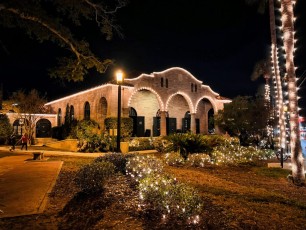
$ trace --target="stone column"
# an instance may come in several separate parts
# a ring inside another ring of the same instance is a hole
[[[191,113],[190,116],[191,114],[190,124],[191,122],[190,126],[190,130],[192,134],[193,132],[195,135],[196,131],[196,126],[195,113]]]
[[[165,136],[167,135],[166,126],[166,111],[160,111],[160,136]]]

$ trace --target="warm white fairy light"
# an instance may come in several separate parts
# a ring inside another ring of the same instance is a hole
[[[175,93],[170,96],[169,97],[166,103],[166,105],[165,110],[168,111],[168,108],[171,100],[174,96],[179,95],[183,96],[184,98],[187,102],[190,109],[190,113],[195,113],[195,109],[191,99],[189,95],[184,92],[180,91],[179,91]]]
[[[151,92],[156,96],[159,103],[160,109],[162,111],[164,111],[164,105],[163,101],[161,97],[155,90],[150,87],[141,87],[136,89],[135,89],[128,101],[128,107],[132,106],[131,105],[131,102],[133,98],[134,95],[138,92],[142,90],[147,90]]]
[[[284,146],[285,144],[285,134],[286,136],[285,127],[284,111],[283,106],[283,97],[282,84],[280,74],[278,59],[278,53],[276,44],[272,43],[271,52],[271,61],[273,65],[274,73],[272,77],[276,85],[275,90],[276,100],[277,112],[276,114],[278,118],[279,116],[279,121],[278,128],[280,129],[279,136],[279,140],[280,146]]]
[[[293,50],[294,52],[296,40],[294,37],[294,22],[295,20],[293,8],[295,1],[281,0],[282,25],[282,28],[285,35],[283,42],[286,49],[286,70],[289,84],[288,85],[289,98],[290,134],[290,142],[292,157],[292,174],[295,179],[305,180],[305,177],[303,163],[301,147],[296,145],[300,145],[300,137],[298,134],[299,125],[298,118],[298,104],[295,74],[294,57]]]
[[[139,198],[141,203],[137,206],[140,208],[145,208],[148,206],[153,205],[154,209],[155,210],[160,212],[162,221],[167,221],[167,217],[173,215],[186,218],[189,222],[190,219],[194,225],[200,222],[200,218],[197,214],[202,208],[201,199],[194,189],[180,183],[174,178],[163,174],[161,168],[162,168],[161,161],[154,157],[150,156],[135,156],[137,157],[129,158],[126,167],[127,175],[134,175],[134,178],[139,178]],[[148,174],[149,170],[154,173]]]

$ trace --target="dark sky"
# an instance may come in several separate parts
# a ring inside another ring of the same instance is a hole
[[[221,0],[217,1],[203,0],[130,0],[129,4],[118,12],[117,23],[122,27],[122,31],[125,37],[122,39],[115,35],[112,41],[106,41],[103,36],[98,34],[96,30],[90,30],[91,26],[87,26],[80,29],[91,42],[93,51],[101,58],[110,58],[116,60],[117,66],[123,69],[128,77],[135,77],[142,73],[149,73],[161,71],[171,67],[182,67],[223,96],[232,98],[238,95],[254,95],[259,85],[263,84],[263,78],[253,82],[250,77],[255,63],[270,54],[270,37],[268,12],[262,15],[256,11],[256,7],[247,6],[244,0]],[[114,76],[111,68],[103,75],[92,72],[82,83],[70,83],[48,78],[47,69],[56,65],[56,58],[66,52],[51,43],[40,44],[30,39],[19,30],[5,29],[0,29],[0,74],[6,96],[18,89],[29,89],[34,88],[47,95],[48,100],[55,99],[83,89],[89,88],[111,80]],[[306,19],[306,15],[301,13],[306,10],[305,0],[298,0],[296,8],[297,20],[295,26],[298,42],[295,63],[298,68],[296,73],[299,77],[306,68],[306,28],[303,24]],[[306,95],[306,80],[301,87],[300,96]],[[305,100],[301,99],[300,104],[305,110],[306,106]]]

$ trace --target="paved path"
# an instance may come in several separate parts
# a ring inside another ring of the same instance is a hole
[[[0,218],[40,213],[44,210],[48,195],[51,191],[56,181],[56,179],[60,171],[62,165],[62,161],[34,161],[27,155],[21,155],[19,156],[11,156],[0,158]]]

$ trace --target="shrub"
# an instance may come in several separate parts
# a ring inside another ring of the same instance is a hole
[[[101,156],[95,159],[94,162],[111,162],[115,167],[115,172],[119,172],[123,174],[127,173],[126,172],[126,164],[128,160],[128,158],[136,156],[134,154],[130,154],[114,153],[108,153],[103,156]]]
[[[158,151],[158,152],[162,152],[162,153],[166,151],[166,150],[169,146],[170,144],[171,146],[171,142],[166,139],[164,138],[166,137],[154,137],[153,139],[153,143],[154,149]]]
[[[115,173],[115,167],[112,163],[108,162],[102,162],[104,161],[100,162],[94,162],[90,164],[84,166],[78,171],[76,176],[74,180],[76,184],[81,190],[82,191],[88,194],[96,193],[102,191],[104,187],[104,185],[107,179]]]
[[[172,144],[166,149],[170,152],[171,151],[179,152],[181,155],[185,160],[187,159],[189,154],[194,153],[206,152],[210,150],[209,146],[205,140],[203,135],[196,134],[190,133],[177,133],[167,136],[166,139]]]
[[[72,132],[78,139],[78,151],[81,152],[96,152],[100,151],[101,143],[101,131],[99,126],[98,123],[92,120],[81,120],[83,121],[78,121],[76,125],[72,127],[71,133]]]
[[[0,114],[0,144],[4,144],[8,141],[8,137],[12,134],[13,130],[13,129],[10,123],[8,116],[5,114]]]
[[[203,205],[200,197],[197,193],[195,189],[182,183],[177,182],[176,180],[166,175],[150,175],[140,181],[139,185],[140,197],[142,204],[145,208],[153,211],[161,215],[164,219],[168,217],[186,219],[184,220],[198,219],[198,214],[201,212]]]
[[[203,135],[203,141],[206,143],[207,147],[207,154],[209,154],[210,155],[214,148],[218,146],[223,146],[240,145],[240,142],[238,138],[236,137],[227,137],[223,135]]]
[[[246,163],[251,163],[249,162],[255,163],[262,160],[266,160],[272,158],[273,156],[273,152],[272,150],[264,149],[258,149],[254,147],[250,146],[246,147],[244,146],[234,145],[230,145],[228,146],[219,146],[215,147],[211,155],[212,161],[217,164],[232,164],[234,165]]]
[[[155,157],[146,155],[147,156],[137,156],[130,158],[129,159],[126,165],[126,174],[130,176],[137,182],[141,179],[147,177],[148,175],[161,173],[163,169],[163,165],[161,160],[160,160]]]
[[[205,154],[190,154],[187,159],[186,164],[187,164],[193,167],[204,167],[206,163],[210,162],[211,161],[209,155]]]
[[[185,163],[185,159],[177,152],[170,152],[165,155],[165,160],[166,164],[170,166],[174,166],[178,167],[179,166],[183,166]]]
[[[122,117],[121,120],[121,129],[120,127],[122,141],[126,141],[131,137],[133,130],[133,122],[132,118],[128,117]],[[117,118],[115,117],[109,117],[104,120],[106,130],[115,129],[117,129]]]
[[[135,137],[137,138],[133,138],[133,139],[129,144],[129,148],[131,151],[135,151],[148,150],[154,149],[153,141],[152,138],[144,137]]]

